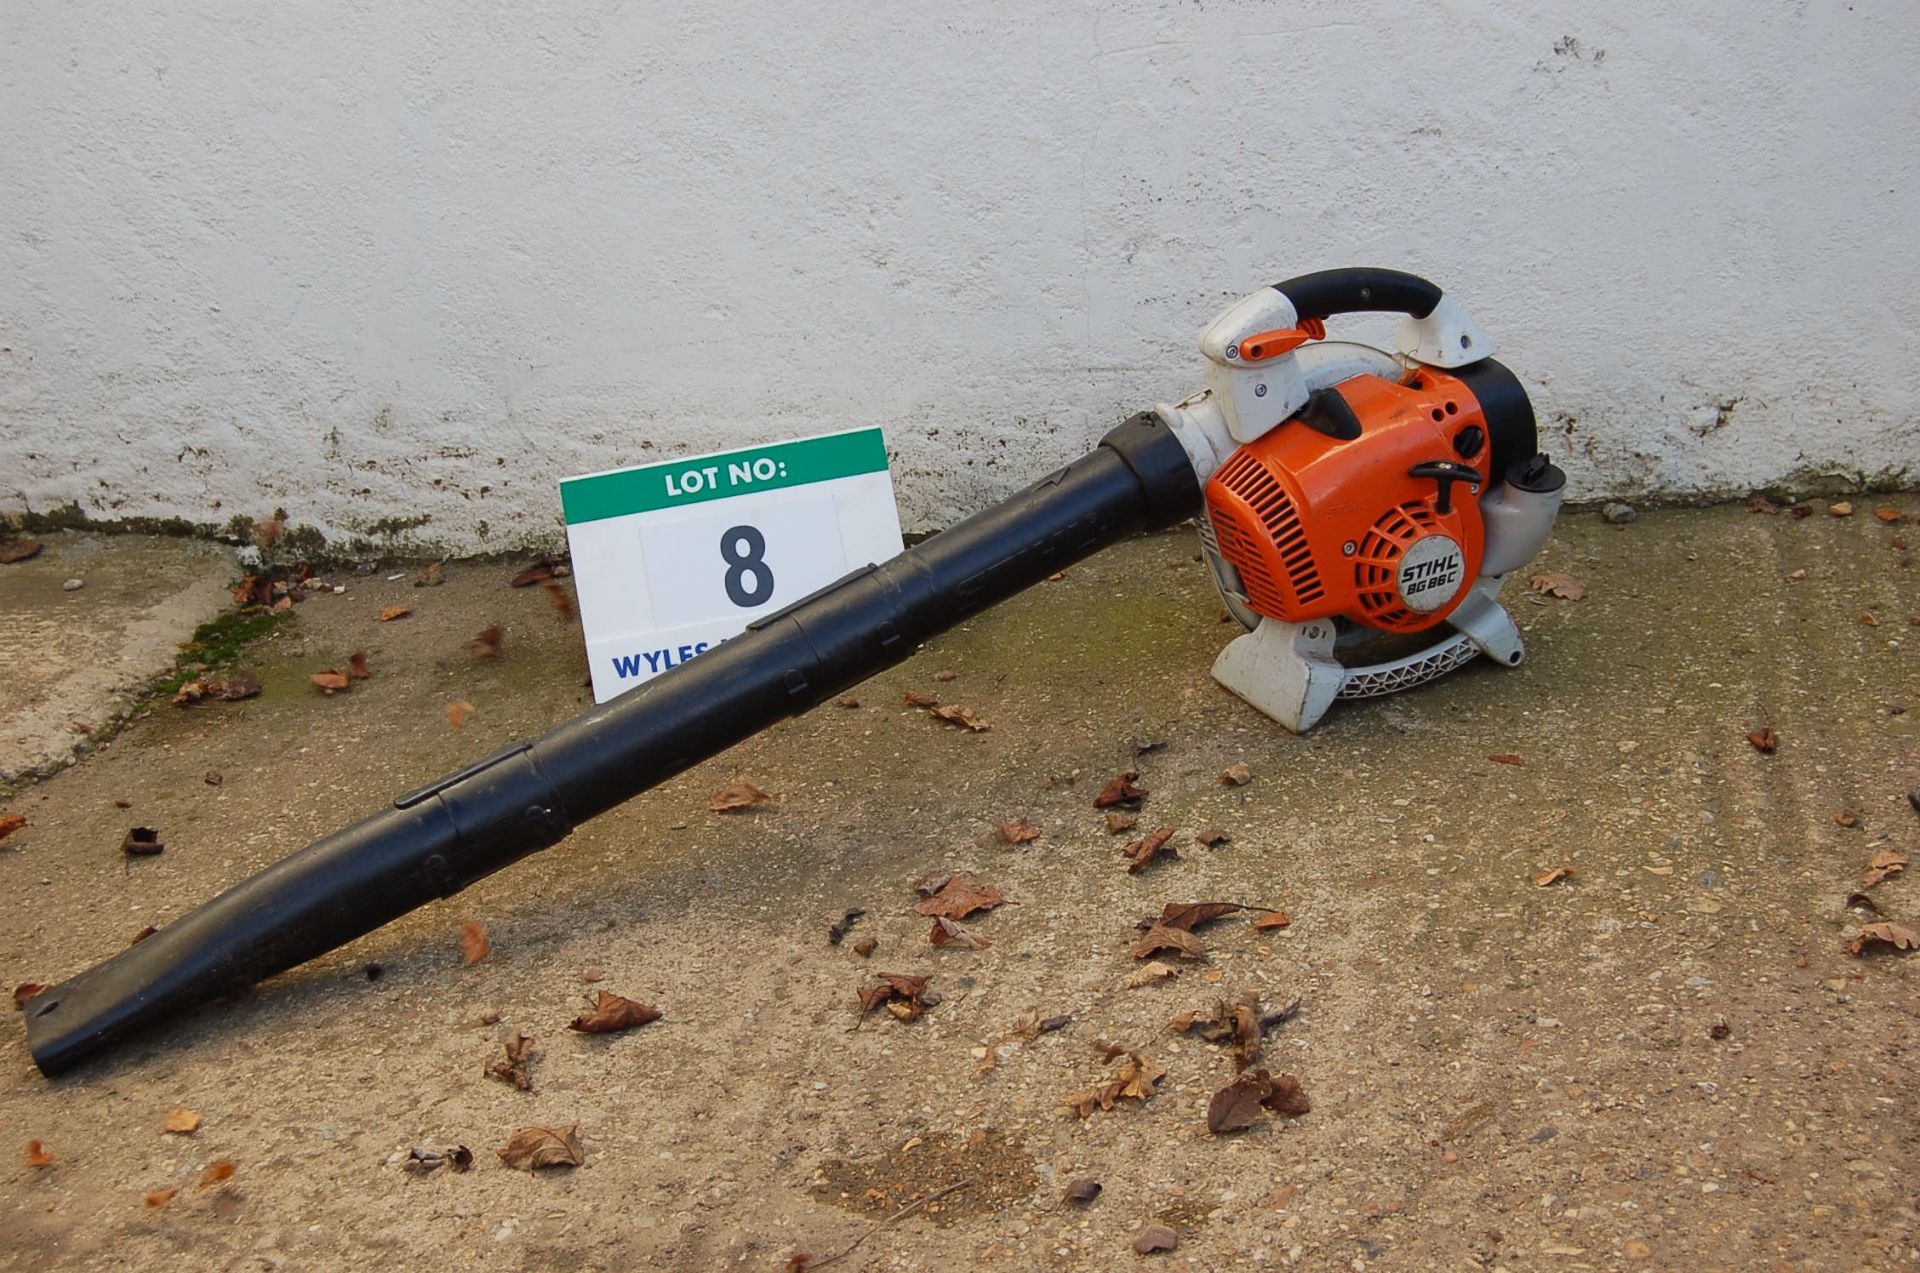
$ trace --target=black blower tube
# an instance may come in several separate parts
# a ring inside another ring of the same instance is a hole
[[[799,714],[910,656],[922,641],[1137,531],[1168,527],[1200,511],[1201,492],[1187,453],[1162,421],[1143,413],[1112,430],[1092,452],[1020,492],[877,566],[869,565],[806,599],[753,623],[745,633],[566,723],[396,800],[392,807],[292,855],[92,969],[44,991],[25,1005],[29,1049],[45,1075],[66,1071],[147,1028],[325,953],[564,838],[577,826],[786,717]]]

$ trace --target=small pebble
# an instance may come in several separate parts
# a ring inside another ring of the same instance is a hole
[[[84,585],[83,580],[78,578],[70,578],[64,582],[62,586],[65,591],[71,592],[80,590]]]
[[[1604,505],[1602,511],[1603,520],[1610,524],[1620,525],[1637,521],[1637,511],[1630,505],[1624,502],[1614,501]]]

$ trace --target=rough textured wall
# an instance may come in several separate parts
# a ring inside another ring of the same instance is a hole
[[[211,523],[279,507],[334,534],[428,518],[411,536],[473,550],[554,536],[562,474],[873,421],[889,428],[906,522],[937,527],[1081,450],[1123,412],[1199,386],[1195,331],[1225,301],[1286,274],[1353,262],[1423,271],[1462,298],[1529,385],[1577,493],[1726,491],[1823,470],[1888,478],[1920,471],[1920,387],[1909,358],[1917,327],[1920,10],[1908,0],[1743,4],[1341,0],[684,4],[104,4],[9,0],[0,24],[0,511],[77,503],[94,517],[174,515]]]

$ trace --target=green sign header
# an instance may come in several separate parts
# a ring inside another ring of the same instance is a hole
[[[563,480],[561,493],[565,523],[570,525],[887,470],[888,461],[881,429],[876,427],[799,440],[675,460]]]

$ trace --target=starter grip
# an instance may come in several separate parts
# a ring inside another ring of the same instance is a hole
[[[1271,285],[1293,303],[1299,321],[1323,319],[1332,315],[1362,312],[1400,312],[1421,320],[1431,314],[1443,295],[1442,288],[1414,274],[1380,267],[1344,267],[1302,275]]]

